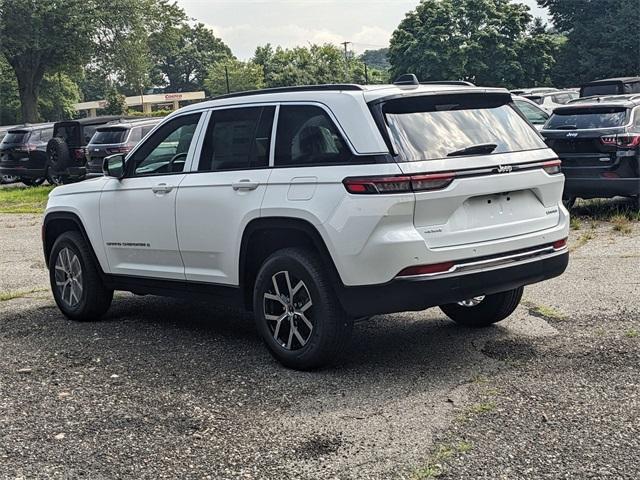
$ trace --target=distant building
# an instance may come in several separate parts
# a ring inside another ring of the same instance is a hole
[[[142,112],[147,113],[151,113],[153,105],[156,105],[177,110],[180,106],[180,102],[202,100],[206,97],[204,91],[192,92],[164,93],[157,94],[129,96],[125,100],[128,107],[142,106]],[[89,117],[93,117],[97,116],[97,110],[105,108],[107,104],[106,100],[100,100],[96,101],[84,102],[73,105],[77,111],[86,111]]]

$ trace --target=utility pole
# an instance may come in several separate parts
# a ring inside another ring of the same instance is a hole
[[[365,84],[367,84],[369,83],[368,72],[368,67],[366,63],[364,63],[364,68],[365,80]]]
[[[227,65],[224,66],[225,70],[226,86],[227,94],[231,93],[230,92],[229,76],[228,69]]]
[[[348,46],[353,42],[347,41],[341,43],[344,47],[345,67],[345,78],[348,77],[349,72],[348,65]]]

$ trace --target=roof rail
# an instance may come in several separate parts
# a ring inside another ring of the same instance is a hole
[[[425,85],[453,85],[470,86],[475,87],[475,84],[471,83],[471,82],[459,80],[460,81],[430,81],[420,82],[420,84]]]
[[[207,100],[217,100],[221,99],[241,97],[257,95],[275,93],[301,92],[312,91],[361,91],[364,89],[360,86],[355,84],[321,84],[319,85],[296,86],[286,87],[281,87],[267,88],[259,90],[252,90],[225,94],[208,98]]]

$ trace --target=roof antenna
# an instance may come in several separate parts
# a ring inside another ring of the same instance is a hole
[[[394,85],[403,86],[418,86],[419,82],[415,74],[403,74],[394,81]]]

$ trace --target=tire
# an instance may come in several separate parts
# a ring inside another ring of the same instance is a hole
[[[71,164],[71,159],[69,149],[66,143],[62,138],[54,137],[47,143],[47,163],[56,171],[65,171]]]
[[[576,201],[576,197],[569,197],[567,198],[563,198],[562,201],[564,205],[567,210],[571,210],[574,206]]]
[[[61,175],[57,175],[53,174],[52,169],[52,168],[49,164],[46,168],[46,176],[47,182],[51,185],[58,186],[63,185],[68,182],[66,182],[66,177]]]
[[[0,176],[0,184],[9,184],[17,182],[20,180],[19,177],[11,175],[4,175]]]
[[[640,195],[636,195],[638,196],[631,197],[632,203],[632,208],[637,211],[640,212]]]
[[[503,320],[513,313],[519,304],[523,294],[524,287],[518,287],[520,288],[482,297],[475,297],[474,299],[466,300],[467,306],[462,305],[463,302],[448,304],[439,307],[450,319],[463,326],[477,328],[485,327]]]
[[[21,177],[20,180],[24,185],[29,186],[39,186],[43,184],[45,180],[45,177],[37,178],[35,178]]]
[[[78,321],[92,321],[99,320],[107,311],[112,303],[113,291],[104,287],[100,277],[98,268],[89,247],[80,233],[75,231],[69,231],[60,235],[54,243],[49,260],[49,273],[51,287],[55,301],[62,313],[70,319]]]
[[[318,255],[313,251],[301,248],[287,248],[276,252],[266,259],[258,273],[254,288],[253,302],[255,319],[257,328],[271,354],[286,367],[298,370],[310,370],[330,365],[338,361],[350,342],[353,326],[353,321],[342,308],[331,285],[330,277]]]

